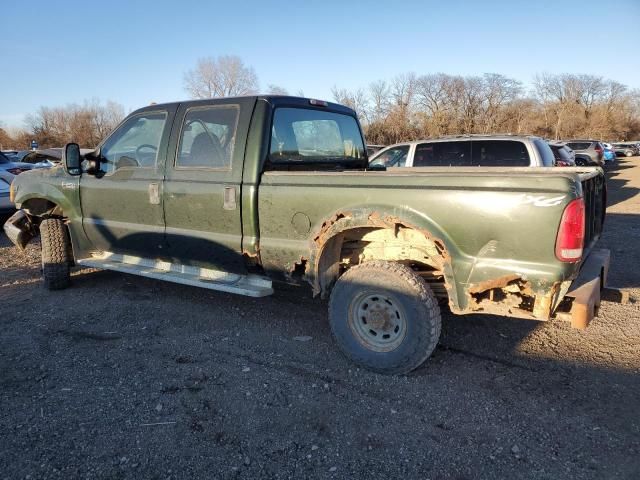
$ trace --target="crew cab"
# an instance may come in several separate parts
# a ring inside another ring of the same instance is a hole
[[[314,295],[329,299],[329,323],[340,349],[357,364],[382,373],[405,373],[421,365],[436,348],[441,328],[440,300],[455,314],[488,313],[539,320],[566,319],[583,329],[596,313],[609,264],[609,251],[595,249],[605,217],[605,181],[601,168],[492,167],[369,169],[363,136],[354,110],[319,100],[281,96],[249,96],[151,105],[131,113],[95,150],[82,156],[78,144],[66,144],[61,166],[21,174],[12,182],[11,195],[19,211],[4,224],[8,237],[21,249],[38,233],[41,237],[44,286],[54,290],[69,286],[72,265],[95,267],[254,297],[270,296],[276,281],[309,285]]]

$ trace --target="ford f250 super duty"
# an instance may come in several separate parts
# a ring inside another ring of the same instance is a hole
[[[41,234],[43,283],[52,290],[68,286],[72,265],[95,267],[256,297],[271,295],[273,279],[310,285],[314,294],[329,298],[329,321],[340,350],[358,364],[383,373],[405,373],[419,366],[434,351],[441,331],[440,303],[446,303],[454,314],[484,313],[542,320],[568,320],[583,329],[596,314],[609,263],[609,251],[594,249],[605,217],[606,185],[601,168],[442,168],[369,169],[365,146],[356,114],[350,108],[322,101],[282,96],[251,96],[151,105],[133,112],[92,152],[82,156],[77,144],[66,144],[61,167],[24,173],[14,179],[10,194],[19,211],[4,224],[8,237],[21,249],[37,234]]]

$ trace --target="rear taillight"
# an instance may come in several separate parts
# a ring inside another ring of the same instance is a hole
[[[583,198],[578,198],[570,202],[566,207],[563,213],[558,232],[555,249],[555,253],[558,260],[565,262],[574,262],[578,261],[582,258],[584,242],[585,226],[585,206]]]
[[[599,144],[595,146],[595,151],[599,153],[602,153],[603,151],[603,147]]]

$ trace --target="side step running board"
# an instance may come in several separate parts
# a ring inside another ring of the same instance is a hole
[[[129,255],[116,254],[109,252],[102,252],[76,262],[80,265],[115,271],[188,285],[254,297],[270,296],[273,292],[271,280],[255,274],[243,275],[167,262]]]

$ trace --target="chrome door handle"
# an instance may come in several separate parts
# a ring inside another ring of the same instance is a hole
[[[223,208],[226,210],[236,210],[236,188],[233,186],[225,186],[224,189]]]
[[[153,205],[159,205],[160,203],[159,187],[158,183],[151,183],[148,188],[149,198],[149,203]]]

